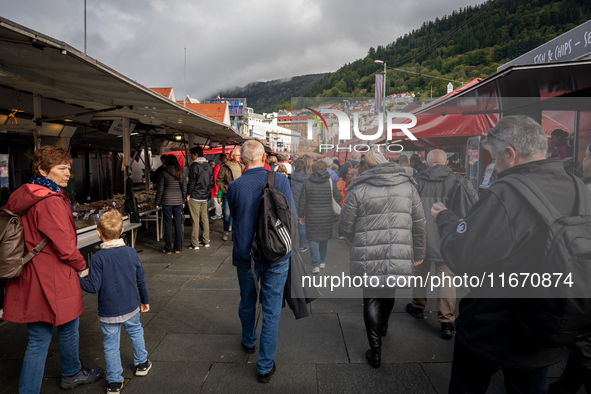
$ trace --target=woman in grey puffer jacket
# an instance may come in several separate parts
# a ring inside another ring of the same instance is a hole
[[[367,287],[363,289],[364,305],[364,319],[370,348],[365,356],[373,367],[378,368],[381,362],[381,337],[386,335],[390,315],[394,304],[395,284],[394,278],[399,275],[412,275],[414,266],[421,263],[425,254],[426,232],[426,223],[422,206],[414,181],[400,165],[388,162],[385,155],[378,151],[371,151],[365,156],[369,169],[355,178],[348,188],[348,193],[342,208],[340,219],[340,230],[350,247],[350,273],[354,276],[368,276]]]

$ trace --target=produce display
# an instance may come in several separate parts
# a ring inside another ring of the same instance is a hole
[[[115,198],[108,200],[96,201],[82,204],[74,203],[73,208],[73,212],[76,228],[79,229],[95,225],[100,215],[106,211],[117,210],[124,216],[126,215],[125,206],[124,208],[125,198],[123,194],[113,196]],[[144,212],[154,208],[155,192],[152,191],[135,192],[139,213]]]

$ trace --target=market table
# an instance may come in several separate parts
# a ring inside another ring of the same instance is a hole
[[[96,226],[91,226],[78,230],[78,234],[77,247],[79,249],[92,245],[101,241],[96,232]],[[128,220],[125,220],[123,224],[123,233],[136,229],[142,225],[142,223],[132,223]],[[131,242],[131,246],[135,248],[135,237],[132,231]]]
[[[156,223],[156,233],[157,241],[159,241],[161,237],[160,233],[160,229],[162,226],[161,220],[161,216],[159,212],[160,211],[155,208],[153,208],[146,211],[140,212],[141,221],[146,223],[146,228],[148,228],[148,222],[153,221]]]

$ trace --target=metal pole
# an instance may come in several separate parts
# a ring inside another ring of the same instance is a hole
[[[186,85],[186,45],[185,43],[184,60],[184,94],[185,98],[184,99],[184,104],[186,108],[186,99],[187,95],[186,90],[187,92]]]
[[[84,0],[84,52],[86,55],[87,51],[87,16],[86,18],[87,13],[86,8],[86,0]]]
[[[148,191],[150,190],[150,186],[151,164],[151,158],[150,151],[149,142],[147,138],[145,138],[144,143],[144,158],[145,184],[145,190]]]
[[[386,77],[387,71],[386,66],[386,62],[384,62],[384,69],[383,88],[383,98],[382,103],[383,111],[384,123],[386,123],[386,114],[385,107],[386,89]]]

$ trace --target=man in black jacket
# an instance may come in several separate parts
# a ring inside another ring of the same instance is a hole
[[[459,218],[463,218],[477,200],[478,196],[471,183],[461,176],[457,175],[447,166],[447,154],[442,150],[437,149],[429,152],[426,161],[428,168],[416,175],[417,186],[424,212],[429,212],[433,204],[439,202],[450,208]],[[440,253],[440,239],[437,226],[433,221],[427,220],[427,245],[425,257],[423,263],[414,267],[414,274],[422,276],[425,281],[433,263],[436,269],[436,276],[453,278],[453,274],[444,262]],[[438,310],[438,320],[441,325],[441,336],[445,339],[451,339],[453,336],[455,316],[456,293],[455,288],[450,282],[444,279],[439,289]],[[413,317],[423,319],[427,300],[427,284],[423,286],[415,286],[413,290],[413,302],[406,305],[406,311]]]
[[[483,289],[473,289],[460,303],[449,393],[484,393],[489,384],[491,375],[502,368],[507,392],[544,393],[548,367],[560,360],[562,348],[549,348],[536,343],[522,331],[512,310],[515,300],[484,297],[500,297],[507,296],[500,284],[499,274],[514,272],[537,272],[548,230],[542,219],[513,187],[498,180],[482,193],[479,200],[461,222],[451,210],[435,206],[430,210],[441,237],[441,254],[448,267],[457,275],[475,275],[492,274],[498,279],[491,291],[490,281]],[[509,116],[502,119],[489,131],[485,145],[495,161],[500,180],[507,176],[526,177],[534,183],[551,203],[565,216],[571,216],[575,210],[575,185],[559,161],[546,160],[547,137],[540,125],[527,116]]]
[[[200,245],[199,239],[200,225],[203,231],[201,239],[201,246],[209,247],[209,236],[208,205],[208,201],[211,197],[211,193],[213,185],[212,167],[204,157],[199,157],[199,153],[203,153],[200,147],[193,147],[190,151],[193,162],[190,167],[189,172],[189,181],[187,189],[187,201],[192,222],[192,229],[191,244],[188,249],[198,250]]]

